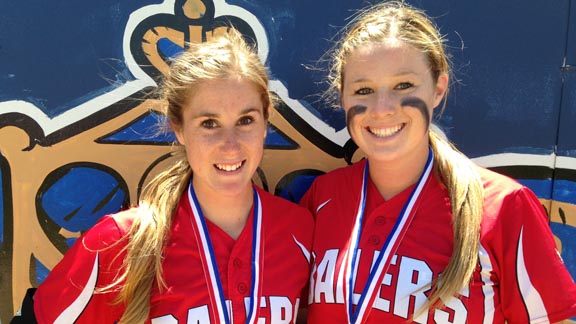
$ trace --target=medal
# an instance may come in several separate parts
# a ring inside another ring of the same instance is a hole
[[[219,273],[213,249],[205,219],[203,215],[191,182],[191,180],[188,192],[188,197],[193,213],[193,218],[191,217],[192,226],[196,237],[205,275],[207,278],[208,290],[210,295],[212,308],[215,310],[215,317],[219,323],[233,324],[223,291]],[[260,276],[262,253],[261,241],[262,237],[262,221],[261,202],[258,194],[255,188],[253,188],[254,195],[253,212],[252,250],[251,259],[252,272],[250,296],[246,319],[246,323],[252,324],[257,322],[257,316],[260,299]]]
[[[344,273],[342,277],[344,278],[344,296],[347,313],[348,324],[357,324],[366,322],[369,312],[370,312],[383,277],[389,267],[391,260],[399,246],[414,216],[420,195],[422,192],[430,177],[433,163],[433,153],[430,148],[427,161],[423,172],[410,195],[394,225],[394,227],[384,243],[376,260],[370,271],[368,279],[360,296],[356,310],[353,309],[353,291],[355,284],[355,273],[357,265],[357,258],[358,246],[362,229],[363,219],[366,200],[369,164],[367,162],[364,170],[362,188],[360,195],[360,200],[353,230],[352,231],[350,243],[344,257]]]

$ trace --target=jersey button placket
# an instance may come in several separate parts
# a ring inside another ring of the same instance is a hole
[[[379,213],[372,212],[368,215],[368,219],[366,220],[366,224],[371,224],[364,227],[362,235],[365,237],[364,242],[373,248],[379,249],[383,243],[382,238],[383,227],[387,224],[386,217]]]
[[[244,283],[242,282],[237,285],[237,289],[239,293],[244,294],[248,291],[248,286]]]
[[[373,235],[369,237],[369,240],[370,244],[375,245],[380,245],[381,241],[380,236],[377,235]]]

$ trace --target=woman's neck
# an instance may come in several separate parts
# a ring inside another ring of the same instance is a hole
[[[209,189],[205,190],[194,188],[200,207],[205,218],[209,220],[229,235],[235,240],[238,238],[246,223],[253,204],[253,191],[251,185],[244,190],[234,195],[227,195],[216,192]]]
[[[418,152],[409,157],[401,159],[403,161],[382,161],[369,159],[369,170],[370,178],[385,200],[389,200],[409,187],[417,182],[425,167],[428,156],[428,149],[424,152]]]

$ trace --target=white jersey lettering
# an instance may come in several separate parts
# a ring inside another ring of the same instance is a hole
[[[261,297],[260,308],[269,308],[270,314],[269,318],[265,317],[259,317],[257,323],[262,324],[272,323],[275,324],[288,324],[296,321],[297,314],[300,300],[298,297],[294,306],[289,298],[284,296],[271,296],[269,297]],[[187,315],[187,319],[186,324],[211,324],[209,309],[207,305],[189,309]],[[171,314],[170,314],[151,319],[151,324],[177,324],[181,322]],[[232,315],[231,300],[225,300],[228,306],[230,317],[233,318]],[[244,299],[245,308],[249,309],[249,296]]]
[[[382,285],[388,286],[388,287],[392,285],[392,274],[386,273],[383,278],[383,281],[377,294],[374,303],[374,308],[386,312],[390,312],[390,301],[386,299],[380,297],[380,290]],[[379,251],[375,251],[373,259],[372,266],[373,267],[379,255]],[[397,255],[393,255],[391,259],[390,265],[396,265]]]
[[[431,283],[433,274],[432,271],[425,262],[405,256],[401,258],[398,276],[398,280],[394,306],[394,314],[402,317],[408,319],[408,316],[411,304],[417,309],[421,307],[427,302],[427,298],[425,294],[426,290],[423,288]],[[412,320],[417,323],[426,323],[427,314],[425,312]]]
[[[294,315],[293,317],[295,322],[296,322],[298,314],[300,301],[300,298],[296,298],[296,304],[294,306]]]
[[[314,303],[315,280],[315,276],[317,272],[316,259],[316,255],[313,251],[311,254],[311,263],[313,266],[310,276],[309,281],[308,298],[308,304],[310,304]]]
[[[245,296],[244,301],[245,311],[247,315],[250,309],[250,297],[246,297]],[[267,306],[266,297],[262,296],[260,300],[260,308],[265,308],[269,306]],[[264,318],[260,318],[257,320],[257,324],[264,324],[266,323],[266,319]]]
[[[187,319],[187,324],[211,324],[211,322],[207,305],[194,308],[188,310]],[[172,315],[165,315],[163,316],[154,318],[151,320],[151,324],[178,324],[178,320]]]
[[[398,273],[396,278],[390,273],[385,274],[373,304],[373,308],[386,313],[392,313],[403,318],[408,319],[428,301],[426,294],[433,279],[433,273],[430,267],[424,261],[404,256],[399,258],[395,254],[390,261],[392,266],[398,265]],[[316,270],[315,280],[311,279],[311,287],[315,287],[309,296],[310,303],[341,303],[343,292],[340,277],[336,283],[334,276],[339,250],[327,250]],[[453,297],[448,301],[443,309],[436,309],[433,316],[435,323],[456,324],[465,324],[468,317],[468,311],[460,298]],[[381,297],[381,287],[396,287],[393,301]],[[414,318],[412,322],[423,324],[427,322],[430,311],[426,311]],[[374,251],[371,267],[373,267],[381,251]],[[357,305],[360,295],[353,293],[353,304]],[[469,290],[467,286],[460,294],[465,297],[469,297]],[[357,250],[356,266],[360,263],[361,250]],[[357,266],[354,270],[354,278],[357,274]],[[284,323],[283,319],[277,319],[278,323]],[[324,300],[321,299],[324,294]],[[357,291],[361,290],[357,287]]]
[[[290,301],[287,297],[278,297],[272,296],[269,297],[270,303],[270,311],[271,315],[270,322],[276,324],[289,323],[292,321],[293,311],[292,305]]]
[[[211,324],[208,308],[206,305],[198,307],[194,308],[188,310],[188,313],[187,324]]]
[[[436,309],[434,316],[435,323],[440,324],[465,324],[468,316],[468,312],[464,304],[461,299],[454,297],[445,303],[445,308],[453,311],[451,312],[446,310]],[[469,297],[469,290],[467,286],[460,293],[462,296]],[[454,320],[450,321],[450,315],[452,312],[453,319]]]
[[[337,263],[338,249],[326,250],[324,257],[318,266],[317,270],[316,283],[314,289],[314,302],[319,303],[321,302],[321,296],[324,295],[325,303],[334,303],[334,275],[336,263]]]
[[[163,316],[151,319],[151,323],[153,324],[177,324],[178,322],[176,318],[172,315],[165,315]]]

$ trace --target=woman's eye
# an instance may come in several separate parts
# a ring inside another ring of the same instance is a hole
[[[238,122],[238,125],[248,125],[253,123],[254,122],[254,118],[250,116],[243,116],[245,117],[241,117]]]
[[[211,128],[216,128],[218,126],[216,121],[212,119],[208,119],[201,122],[201,126],[204,128],[213,129]]]
[[[403,82],[396,85],[395,89],[399,90],[403,90],[408,89],[414,86],[412,85],[414,84],[407,82]]]
[[[365,95],[370,94],[374,92],[372,89],[368,88],[361,88],[357,90],[356,89],[355,94],[360,95]]]

